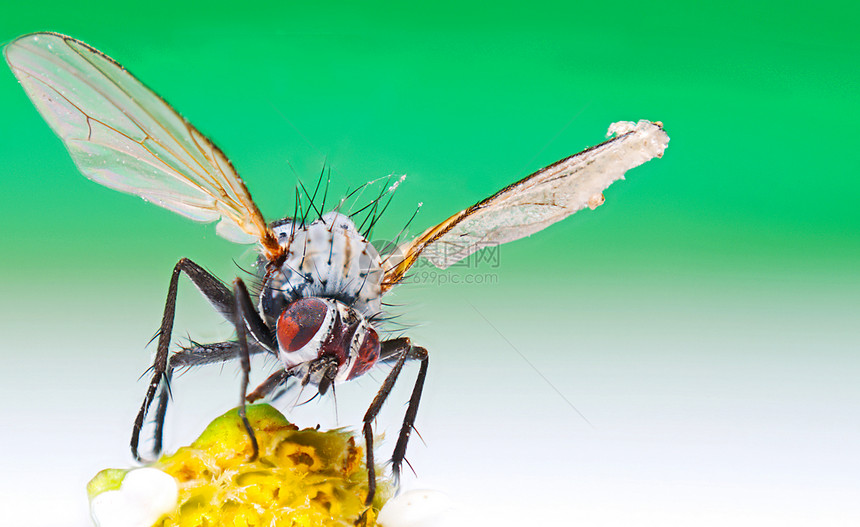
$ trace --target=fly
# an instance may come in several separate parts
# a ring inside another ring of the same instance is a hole
[[[369,486],[366,504],[372,503],[376,487],[372,424],[408,360],[420,365],[392,457],[392,473],[398,478],[415,420],[428,367],[428,351],[404,337],[384,339],[377,328],[384,295],[403,280],[420,255],[442,270],[484,247],[509,242],[536,232],[584,208],[603,204],[603,191],[628,170],[662,154],[670,140],[658,121],[620,122],[609,127],[614,138],[545,167],[380,255],[348,216],[335,211],[322,214],[311,223],[298,216],[267,223],[234,168],[221,150],[117,62],[81,41],[55,33],[37,33],[18,38],[5,47],[5,59],[36,107],[65,145],[80,171],[88,178],[108,187],[134,195],[198,222],[217,222],[216,233],[236,243],[257,243],[260,254],[256,277],[262,285],[258,295],[251,295],[241,277],[228,286],[187,257],[178,261],[171,274],[149,386],[133,427],[130,450],[139,461],[141,430],[149,417],[154,421],[153,454],[160,454],[169,385],[174,369],[239,359],[241,364],[240,413],[250,440],[253,458],[259,453],[256,439],[245,415],[245,403],[275,393],[292,380],[324,394],[333,386],[360,376],[381,362],[393,365],[363,418]],[[184,273],[214,308],[235,327],[236,339],[209,344],[195,344],[170,353],[178,280]],[[250,355],[271,353],[283,366],[249,394]]]

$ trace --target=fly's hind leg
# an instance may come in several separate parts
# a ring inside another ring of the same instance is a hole
[[[399,478],[400,469],[405,457],[406,447],[413,428],[428,368],[428,354],[426,349],[412,345],[408,338],[399,338],[385,341],[381,344],[380,361],[385,362],[394,362],[394,366],[386,378],[363,418],[363,429],[366,446],[366,462],[369,480],[368,494],[364,505],[370,505],[375,495],[376,486],[373,447],[373,436],[372,423],[392,390],[405,362],[409,360],[419,360],[421,364],[392,458],[392,466],[395,479]]]

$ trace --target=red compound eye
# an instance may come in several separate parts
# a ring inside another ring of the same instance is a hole
[[[349,375],[348,379],[352,379],[361,375],[371,368],[378,360],[380,353],[380,342],[377,332],[372,328],[368,328],[360,347],[358,355]]]
[[[304,298],[291,303],[282,313],[277,322],[277,338],[280,348],[287,352],[294,352],[305,346],[317,333],[325,320],[328,307],[323,301],[313,298]]]

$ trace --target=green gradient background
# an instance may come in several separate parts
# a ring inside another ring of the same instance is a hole
[[[20,9],[4,8],[0,40],[39,30],[57,30],[88,42],[120,61],[221,146],[239,170],[264,213],[271,219],[291,212],[295,173],[312,182],[325,161],[332,167],[335,193],[388,173],[409,174],[378,235],[394,235],[418,202],[424,202],[415,229],[430,225],[533,170],[600,141],[608,124],[616,120],[661,119],[672,139],[665,156],[633,171],[606,193],[607,203],[502,249],[500,268],[450,271],[452,277],[491,273],[494,284],[423,284],[399,288],[393,300],[415,327],[409,333],[434,353],[419,429],[428,446],[416,442],[409,455],[419,475],[405,484],[443,489],[500,523],[522,517],[532,504],[551,523],[697,525],[823,525],[860,522],[856,496],[860,486],[860,359],[860,234],[860,152],[854,128],[859,120],[857,5],[825,2],[802,8],[777,2],[694,8],[684,3],[551,3],[474,6],[436,3],[431,7],[329,5],[316,7],[207,4],[96,5],[40,2]],[[55,469],[60,501],[85,522],[84,482],[103,465],[127,465],[126,436],[145,384],[135,381],[148,364],[144,346],[157,325],[172,264],[186,255],[229,280],[244,249],[217,238],[213,230],[84,180],[8,71],[0,74],[2,251],[0,262],[0,312],[4,327],[2,380],[3,500],[27,525],[37,476]],[[233,368],[185,376],[171,426],[174,446],[236,399]],[[230,334],[185,287],[180,303],[179,332],[203,340]],[[339,393],[340,424],[356,424],[376,385],[372,378]],[[326,403],[301,414],[308,424],[334,410]],[[399,400],[381,428],[397,430]],[[567,405],[565,398],[587,416],[590,426]],[[35,470],[25,461],[45,451]]]

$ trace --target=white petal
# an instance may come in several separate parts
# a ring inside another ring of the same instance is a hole
[[[176,507],[178,498],[178,487],[174,478],[162,471],[154,468],[141,468],[129,472],[125,477],[119,490],[106,491],[93,498],[90,505],[92,518],[98,527],[150,527],[162,516],[172,511]]]
[[[381,510],[378,517],[378,523],[384,527],[440,527],[452,525],[450,515],[452,508],[452,502],[448,495],[442,492],[430,490],[411,490],[389,500]]]

